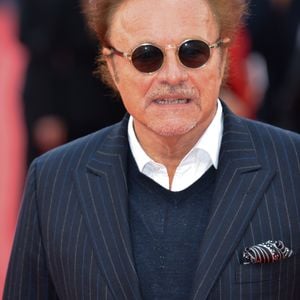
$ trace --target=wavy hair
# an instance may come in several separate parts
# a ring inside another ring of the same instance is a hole
[[[126,1],[131,1],[129,0],[87,0],[83,6],[83,11],[86,17],[88,25],[95,34],[101,47],[106,46],[109,34],[110,26],[113,16],[120,6]],[[248,4],[246,0],[206,0],[214,14],[218,23],[220,32],[220,37],[228,37],[233,40],[237,31],[243,23],[244,17],[248,12]],[[104,83],[116,90],[116,88],[100,51],[97,60],[98,66],[96,73],[100,75]]]

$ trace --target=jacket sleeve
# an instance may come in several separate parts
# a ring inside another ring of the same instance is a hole
[[[46,258],[41,235],[39,221],[36,186],[36,167],[34,162],[29,171],[20,213],[13,247],[7,274],[3,298],[4,300],[13,299],[28,299],[32,300],[39,299],[58,299],[55,289],[52,282],[51,277],[47,268]]]

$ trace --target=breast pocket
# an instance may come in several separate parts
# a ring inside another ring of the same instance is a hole
[[[241,299],[257,299],[255,298],[263,295],[263,299],[285,299],[293,300],[300,299],[300,256],[299,253],[279,262],[264,264],[257,264],[241,265],[237,268],[235,281],[239,286]]]

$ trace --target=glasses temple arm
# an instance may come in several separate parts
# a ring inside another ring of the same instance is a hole
[[[112,46],[108,46],[103,49],[103,55],[106,56],[110,56],[114,54],[122,57],[129,58],[130,58],[130,54],[123,52],[122,52],[118,50]],[[104,49],[108,50],[109,51],[104,51]]]
[[[229,43],[230,43],[231,39],[229,38],[226,38],[218,40],[216,43],[210,45],[210,48],[217,48],[223,45],[225,45]]]

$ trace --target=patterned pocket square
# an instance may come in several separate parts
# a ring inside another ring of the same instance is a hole
[[[286,247],[282,241],[275,241],[269,240],[269,241],[255,245],[245,248],[244,252],[243,253],[243,264],[257,264],[270,263],[278,261],[285,259],[289,257],[293,254],[293,251]]]

